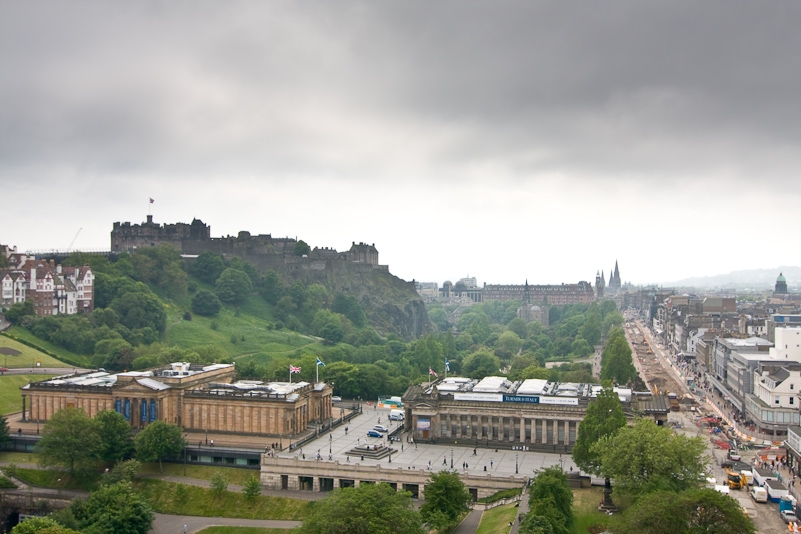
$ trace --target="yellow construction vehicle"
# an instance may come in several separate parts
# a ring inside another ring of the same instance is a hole
[[[727,475],[727,483],[730,489],[742,489],[745,484],[744,476],[728,467],[725,467],[725,471]]]

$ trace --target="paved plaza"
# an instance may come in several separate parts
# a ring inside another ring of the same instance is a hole
[[[535,471],[561,463],[566,472],[576,472],[577,468],[568,454],[548,453],[533,451],[486,448],[479,439],[477,447],[475,440],[456,440],[455,445],[414,443],[407,441],[408,433],[398,434],[400,441],[389,442],[387,437],[383,439],[367,437],[367,432],[379,423],[389,428],[391,433],[397,426],[397,422],[389,420],[390,409],[363,403],[363,413],[347,423],[336,428],[332,432],[322,434],[316,439],[305,444],[302,448],[279,453],[278,457],[303,459],[304,454],[307,461],[316,461],[318,452],[323,462],[331,461],[364,465],[381,465],[385,467],[404,467],[412,469],[437,471],[451,468],[451,462],[455,470],[476,475],[486,473],[495,476],[507,476],[516,474],[524,476],[532,476]],[[365,445],[389,445],[395,450],[390,459],[372,460],[347,453],[353,449]]]

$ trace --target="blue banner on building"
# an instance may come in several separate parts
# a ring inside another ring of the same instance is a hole
[[[143,422],[147,422],[148,409],[147,401],[142,399],[141,404],[141,421]]]
[[[150,402],[150,409],[149,422],[151,422],[155,421],[156,417],[156,401],[152,400]]]
[[[122,401],[121,399],[117,399],[115,404],[116,412],[118,413],[122,413]]]
[[[130,410],[131,406],[130,405],[130,399],[125,399],[124,406],[124,416],[126,420],[126,421],[130,421]]]

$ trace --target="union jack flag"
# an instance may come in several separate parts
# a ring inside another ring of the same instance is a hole
[[[290,373],[300,373],[301,371],[301,367],[297,367],[290,365]]]
[[[432,368],[429,369],[429,374],[431,375],[435,375],[433,376],[438,377],[438,375],[435,371],[434,372]]]

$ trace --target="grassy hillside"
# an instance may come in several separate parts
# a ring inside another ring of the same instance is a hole
[[[22,411],[22,396],[19,388],[25,385],[30,381],[39,381],[48,379],[55,375],[29,374],[22,375],[8,375],[0,376],[0,414],[7,414]]]
[[[168,344],[188,348],[212,344],[224,350],[228,356],[235,357],[260,353],[288,353],[300,347],[319,343],[318,339],[286,330],[277,331],[270,328],[272,323],[264,319],[243,313],[238,314],[229,308],[223,308],[216,318],[208,318],[195,315],[190,322],[181,318],[183,312],[169,314],[168,329],[164,339]],[[212,323],[216,324],[216,330],[212,328]]]
[[[18,368],[28,368],[35,367],[38,359],[41,367],[73,367],[40,351],[17,341],[6,335],[0,335],[0,347],[8,347],[21,352],[20,355],[12,356],[0,355],[0,366],[7,367],[11,369]],[[69,358],[79,359],[80,357],[69,352],[61,348],[41,340],[37,338],[26,330],[15,327],[9,330],[9,334],[20,339],[28,341],[45,349],[52,353],[57,355],[62,352],[67,353]]]

